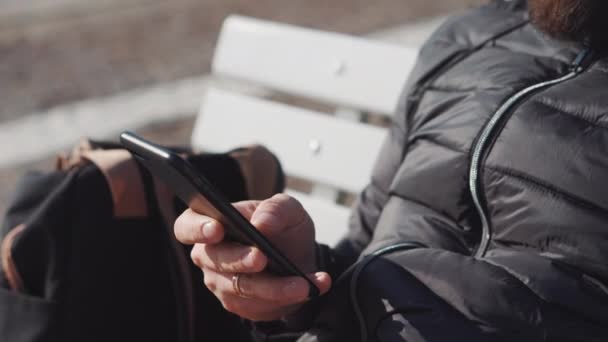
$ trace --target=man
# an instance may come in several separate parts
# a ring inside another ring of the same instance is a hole
[[[605,55],[608,5],[604,0],[497,1],[449,20],[426,42],[403,96],[403,101],[381,153],[369,186],[361,193],[353,213],[348,236],[332,250],[314,247],[314,224],[301,206],[287,195],[277,195],[267,200],[236,203],[236,207],[311,277],[324,294],[333,286],[331,293],[309,304],[307,283],[301,278],[273,276],[262,271],[268,260],[257,249],[224,242],[221,224],[187,210],[175,223],[175,233],[181,242],[194,245],[191,258],[204,272],[206,285],[228,310],[250,320],[261,321],[314,317],[301,341],[351,340],[464,341],[608,341],[608,199],[603,188],[608,182],[608,61]]]

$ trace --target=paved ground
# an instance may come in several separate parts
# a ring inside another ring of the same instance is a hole
[[[214,45],[222,21],[229,13],[238,13],[324,29],[357,34],[366,33],[417,19],[451,11],[464,7],[474,0],[292,0],[288,1],[272,0],[179,0],[167,1],[147,0],[99,1],[37,0],[33,4],[57,3],[60,9],[43,11],[39,9],[7,11],[3,16],[0,8],[0,90],[3,100],[0,110],[0,121],[67,102],[105,95],[148,84],[162,82],[207,72]]]
[[[28,1],[0,0],[0,93],[3,101],[0,107],[0,123],[34,112],[43,114],[46,109],[74,101],[115,94],[134,88],[207,73],[214,44],[222,21],[229,13],[237,13],[340,32],[362,34],[386,28],[427,17],[448,13],[482,1],[478,0],[343,0],[293,0],[289,1],[269,0],[174,0],[170,2],[158,0],[106,0],[102,1],[62,0],[32,0]],[[0,169],[0,214],[4,211],[17,179],[27,169],[49,169],[53,164],[53,156],[21,165]],[[174,122],[145,127],[140,130],[158,141],[174,144],[187,143],[192,124],[192,119],[181,119]]]

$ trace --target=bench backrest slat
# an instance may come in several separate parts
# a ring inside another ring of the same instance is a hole
[[[416,59],[417,49],[335,33],[326,32],[237,16],[231,16],[225,20],[217,45],[212,69],[214,74],[248,81],[280,91],[350,108],[388,115],[392,115],[396,107],[401,89]]]
[[[267,100],[229,92],[210,87],[207,92],[193,133],[193,146],[210,151],[223,151],[246,144],[258,143],[268,146],[279,158],[288,174],[353,192],[359,192],[368,181],[372,166],[385,134],[385,129],[361,123],[348,121],[325,114]]]

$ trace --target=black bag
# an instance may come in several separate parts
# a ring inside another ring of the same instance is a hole
[[[185,208],[168,190],[135,162],[127,152],[112,144],[88,142],[79,147],[69,158],[60,158],[56,172],[29,172],[22,180],[4,219],[1,232],[0,305],[0,341],[14,342],[47,341],[189,341],[213,340],[236,341],[247,339],[248,333],[236,317],[225,312],[218,301],[205,289],[201,272],[189,263],[189,249],[177,243],[172,232],[174,217]],[[232,201],[247,199],[244,182],[236,162],[224,154],[189,155],[188,159]]]
[[[457,341],[484,342],[495,341],[504,341],[501,337],[490,331],[483,331],[431,291],[403,266],[408,264],[407,260],[411,258],[410,253],[415,253],[426,246],[415,243],[404,242],[386,247],[362,258],[348,269],[335,281],[334,286],[323,302],[312,328],[299,338],[297,342],[315,342],[346,341],[379,342],[406,341],[410,342],[445,341],[451,338]]]

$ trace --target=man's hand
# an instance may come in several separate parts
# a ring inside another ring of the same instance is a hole
[[[175,222],[175,234],[178,240],[185,244],[194,244],[191,254],[192,261],[203,270],[206,285],[222,303],[225,309],[247,319],[258,321],[264,321],[280,319],[293,311],[308,299],[309,285],[305,280],[299,277],[278,277],[263,271],[268,261],[265,255],[257,248],[224,240],[224,228],[219,222],[188,209]],[[326,273],[317,271],[313,222],[299,202],[283,193],[263,201],[247,201],[235,203],[234,206],[259,230],[316,284],[322,293],[327,292],[331,285],[330,276]],[[239,274],[240,295],[235,292],[232,279],[235,274]]]

